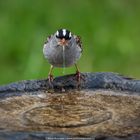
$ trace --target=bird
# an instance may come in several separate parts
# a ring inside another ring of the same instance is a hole
[[[75,65],[76,69],[76,76],[78,81],[80,81],[80,79],[81,75],[78,67],[76,63],[80,59],[83,49],[82,50],[82,45],[81,38],[78,36],[73,34],[67,29],[66,29],[62,28],[64,29],[59,29],[53,34],[48,37],[46,42],[44,43],[43,50],[44,57],[46,58],[51,65],[50,68],[48,75],[48,79],[51,83],[53,80],[53,76],[52,74],[54,67],[60,68],[69,67]]]

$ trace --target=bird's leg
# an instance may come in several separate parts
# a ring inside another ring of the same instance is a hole
[[[76,63],[75,65],[76,69],[76,77],[78,82],[80,82],[81,78],[81,75],[78,67]]]
[[[53,81],[53,77],[52,72],[54,67],[52,66],[54,65],[51,65],[50,70],[48,75],[48,79],[50,83],[51,82]]]

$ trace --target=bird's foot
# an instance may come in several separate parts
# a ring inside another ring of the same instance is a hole
[[[81,75],[79,71],[77,71],[76,74],[76,79],[79,83],[81,79]]]
[[[80,80],[84,80],[84,76],[78,71],[76,73],[76,79],[78,82],[79,83],[82,81]]]
[[[53,75],[49,74],[48,77],[48,81],[49,89],[53,90],[51,89],[53,89]],[[52,91],[50,91],[48,92],[52,93]]]
[[[77,70],[76,74],[77,86],[76,84],[77,88],[77,89],[81,89],[81,81],[85,81],[85,79],[83,75],[78,71]]]
[[[49,74],[51,75],[48,75],[48,80],[50,83],[53,82],[53,78],[54,80],[53,75]]]

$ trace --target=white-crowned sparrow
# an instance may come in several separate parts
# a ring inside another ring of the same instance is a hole
[[[53,67],[68,67],[74,65],[76,66],[77,72],[76,72],[78,80],[80,79],[80,73],[78,68],[76,64],[77,60],[80,58],[82,51],[81,41],[79,36],[73,35],[69,30],[65,29],[58,29],[57,32],[47,38],[47,40],[44,45],[43,49],[43,53],[45,57],[51,65],[48,77],[49,81],[51,81],[53,80],[53,76],[52,73]]]

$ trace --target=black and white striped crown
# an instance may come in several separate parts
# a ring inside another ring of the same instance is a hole
[[[59,29],[58,31],[57,29],[56,36],[57,38],[62,39],[63,39],[63,38],[67,40],[71,39],[71,35],[72,36],[70,31],[66,29]]]

